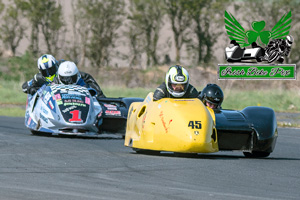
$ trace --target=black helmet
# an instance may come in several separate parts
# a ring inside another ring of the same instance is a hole
[[[222,90],[218,85],[214,84],[207,84],[207,85],[201,92],[199,96],[200,100],[206,105],[206,102],[217,105],[217,109],[220,109],[223,101],[224,97]]]

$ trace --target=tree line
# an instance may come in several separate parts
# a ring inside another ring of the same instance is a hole
[[[28,52],[37,57],[41,54],[48,53],[67,59],[77,60],[79,65],[83,65],[88,61],[92,67],[97,68],[111,65],[112,59],[119,58],[127,61],[129,66],[141,66],[142,59],[146,59],[146,66],[152,66],[171,63],[168,52],[173,45],[175,49],[176,57],[173,62],[181,63],[184,50],[189,57],[191,65],[198,65],[207,66],[206,64],[214,61],[216,56],[224,55],[216,55],[214,47],[221,38],[226,34],[224,26],[224,10],[232,9],[244,18],[238,21],[252,22],[259,16],[274,26],[285,12],[292,10],[293,23],[291,31],[296,41],[299,34],[298,30],[300,19],[298,10],[300,3],[296,0],[245,1],[219,0],[129,0],[127,4],[122,0],[77,0],[71,1],[71,8],[72,12],[71,19],[71,28],[67,25],[63,7],[58,0],[10,0],[9,4],[5,4],[0,0],[0,13],[2,20],[0,27],[0,40],[5,47],[11,50],[14,55],[22,39],[29,40]],[[159,42],[163,35],[162,29],[167,23],[173,38],[167,38],[164,42]],[[290,60],[295,63],[299,63],[300,48],[293,47]],[[119,46],[124,46],[128,49],[125,53],[118,50]],[[226,40],[226,45],[230,42],[227,36]]]

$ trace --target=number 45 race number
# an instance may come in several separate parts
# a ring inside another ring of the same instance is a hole
[[[201,121],[189,121],[188,127],[191,127],[193,129],[201,129],[202,128]]]

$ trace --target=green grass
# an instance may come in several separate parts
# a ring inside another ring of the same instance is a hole
[[[24,117],[25,115],[25,106],[24,108],[20,107],[6,107],[2,108],[0,105],[0,116],[4,116],[19,117]]]
[[[101,88],[106,96],[109,97],[136,97],[145,98],[149,92],[154,92],[155,89],[136,88],[132,88],[118,87],[101,87]]]
[[[248,106],[264,106],[273,108],[277,112],[300,112],[300,92],[296,90],[258,90],[245,91],[233,89],[229,91],[224,91],[225,97],[222,107],[225,109],[233,109],[240,110]],[[0,115],[11,116],[24,116],[25,111],[24,110],[26,102],[27,95],[23,93],[21,87],[22,83],[18,82],[8,81],[0,81],[0,92],[1,96],[0,101]],[[154,91],[154,89],[135,88],[113,87],[109,87],[101,86],[105,95],[108,97],[138,97],[145,98],[148,93]]]
[[[12,104],[21,105],[26,103],[27,95],[22,92],[22,87],[21,89],[22,83],[18,82],[10,81],[5,81],[1,80],[0,85],[0,93],[1,95],[0,104]]]
[[[269,107],[273,108],[276,112],[300,112],[300,95],[299,91],[295,90],[274,90],[268,89],[270,90],[253,90],[249,91],[233,90],[225,92],[225,98],[222,107],[228,109],[235,109],[239,110],[244,108],[248,106],[262,106]]]

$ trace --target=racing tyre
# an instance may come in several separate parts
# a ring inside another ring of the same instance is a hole
[[[156,155],[160,154],[160,151],[148,150],[143,149],[133,148],[134,151],[138,154],[145,154],[152,155]]]
[[[37,131],[31,130],[32,135],[39,136],[45,136],[48,137],[53,135],[50,133]]]
[[[248,158],[259,158],[268,157],[270,154],[270,152],[264,152],[254,151],[252,152],[243,152],[244,156]]]
[[[279,52],[275,51],[272,51],[269,56],[268,61],[270,63],[275,61],[275,59],[276,61],[279,55]]]

